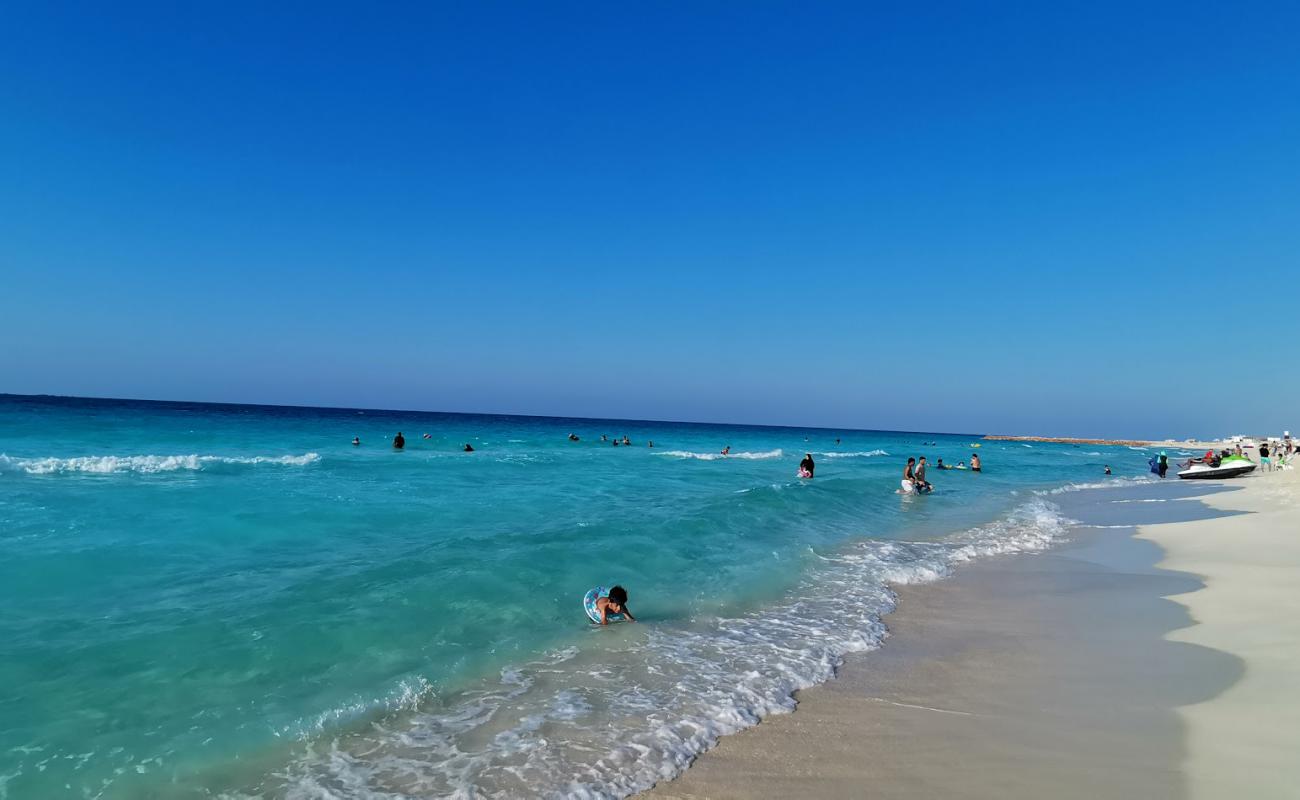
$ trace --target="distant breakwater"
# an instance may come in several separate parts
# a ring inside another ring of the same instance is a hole
[[[1108,445],[1139,446],[1145,446],[1153,443],[1148,440],[1118,440],[1060,437],[1019,436],[1005,435],[984,435],[982,439],[993,441],[1038,442],[1073,444]]]

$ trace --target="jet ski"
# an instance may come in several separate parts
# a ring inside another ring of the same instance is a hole
[[[1194,463],[1188,468],[1178,472],[1178,478],[1183,479],[1217,479],[1237,477],[1245,475],[1255,470],[1257,465],[1249,459],[1243,456],[1230,455],[1221,459],[1218,467],[1202,462]]]

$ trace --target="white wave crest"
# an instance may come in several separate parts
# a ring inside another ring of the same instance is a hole
[[[720,453],[701,453],[677,450],[663,451],[656,451],[657,455],[686,459],[709,460],[718,460],[731,458],[738,459],[758,460],[780,458],[785,454],[781,448],[769,451],[761,452],[733,452],[726,455]]]
[[[819,456],[830,458],[862,458],[882,456],[887,456],[890,454],[884,450],[876,449],[878,450],[854,452],[826,452],[818,453]]]
[[[72,473],[95,474],[132,473],[151,474],[184,470],[199,471],[210,465],[241,465],[274,464],[290,466],[303,466],[320,461],[319,453],[310,452],[303,455],[232,457],[199,454],[175,455],[88,456],[64,458],[51,457],[37,458],[15,458],[0,453],[0,472],[22,472],[34,475]]]
[[[1114,477],[1107,481],[1076,483],[1067,484],[1053,489],[1036,491],[1035,494],[1042,495],[1054,495],[1091,489],[1099,489],[1118,488],[1135,484],[1158,482],[1159,478],[1149,475],[1126,477]]]

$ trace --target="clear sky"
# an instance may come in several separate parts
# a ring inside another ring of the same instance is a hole
[[[10,392],[937,430],[1128,436],[1213,434],[1300,427],[1296,319],[1300,285],[1300,5],[1283,3],[489,3],[124,4],[7,3],[0,12],[0,391]]]

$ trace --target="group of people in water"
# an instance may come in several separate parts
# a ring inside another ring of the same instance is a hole
[[[934,486],[926,479],[927,463],[927,456],[909,457],[905,466],[898,493],[903,494],[924,494],[934,491]],[[941,456],[936,462],[935,467],[940,470],[964,470],[968,469],[964,460],[955,465],[945,464]],[[972,454],[969,470],[973,472],[982,472],[982,464],[978,454]]]
[[[612,441],[613,446],[632,446],[633,444],[627,435],[624,435],[621,440],[617,436]],[[581,440],[576,435],[571,433],[568,437],[570,441],[576,442]],[[608,435],[602,434],[601,439],[602,442],[610,442]],[[654,444],[652,440],[648,440],[647,444],[649,448],[653,448]]]
[[[407,443],[403,434],[400,430],[392,439],[392,447],[396,450],[404,450]],[[475,448],[469,443],[465,443],[462,447],[462,452],[475,452]],[[361,447],[361,439],[355,435],[351,443],[355,447]],[[425,433],[422,438],[429,440],[433,438],[431,434]]]

